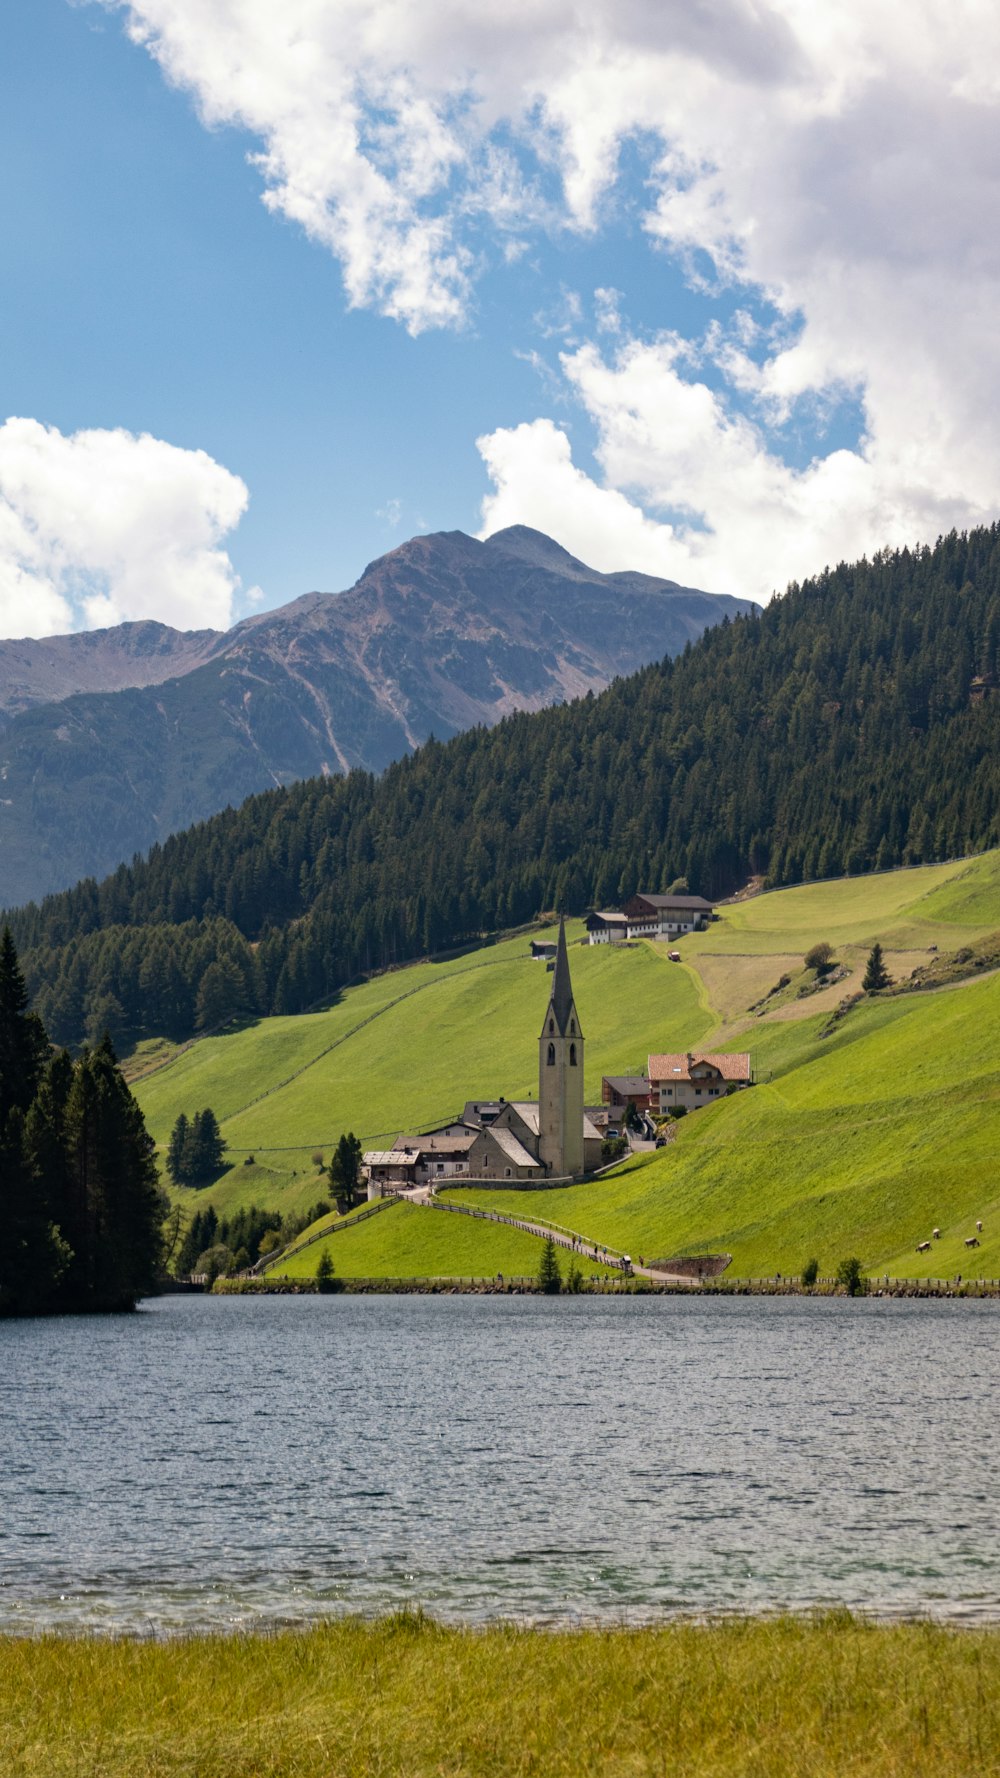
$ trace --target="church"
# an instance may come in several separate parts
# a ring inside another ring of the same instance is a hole
[[[418,1137],[399,1137],[392,1149],[364,1154],[371,1196],[378,1196],[383,1186],[402,1189],[450,1179],[486,1184],[578,1178],[600,1166],[603,1137],[584,1107],[584,1039],[573,995],[564,923],[561,919],[552,977],[551,992],[539,1040],[539,1091],[537,1101],[511,1101],[504,1098],[470,1101],[453,1121]]]

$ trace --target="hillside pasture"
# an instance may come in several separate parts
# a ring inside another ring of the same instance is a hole
[[[796,1275],[810,1256],[828,1273],[848,1254],[858,1253],[869,1272],[918,1277],[959,1270],[970,1276],[1000,1275],[1000,1253],[994,1246],[997,1150],[1000,1143],[1000,975],[940,993],[871,1002],[858,1008],[833,1037],[771,1082],[734,1096],[681,1121],[668,1148],[590,1184],[536,1193],[469,1194],[479,1200],[549,1217],[585,1236],[648,1258],[731,1252],[733,1276]],[[929,1256],[917,1256],[915,1247],[936,1225],[950,1233]],[[979,1217],[984,1221],[984,1244],[970,1256],[962,1245]]]
[[[328,1251],[338,1277],[444,1278],[455,1277],[490,1279],[502,1273],[505,1278],[536,1277],[542,1255],[543,1239],[508,1226],[400,1202],[372,1217],[297,1252],[270,1269],[269,1276],[297,1278],[314,1277],[320,1253]],[[581,1258],[577,1262],[585,1276],[603,1276],[605,1269]],[[558,1257],[564,1278],[572,1256],[561,1248]]]

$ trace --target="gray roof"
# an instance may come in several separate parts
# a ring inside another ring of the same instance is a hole
[[[487,1133],[490,1138],[514,1164],[523,1167],[538,1168],[539,1162],[518,1140],[513,1132],[506,1128],[494,1129]]]
[[[648,1094],[650,1090],[650,1084],[646,1076],[625,1076],[621,1077],[604,1077],[610,1087],[622,1094]]]
[[[637,898],[656,908],[674,907],[688,910],[711,911],[713,904],[701,896],[685,894],[656,894],[640,892]]]
[[[539,1107],[537,1101],[510,1102],[513,1110],[532,1133],[537,1136],[539,1132]]]

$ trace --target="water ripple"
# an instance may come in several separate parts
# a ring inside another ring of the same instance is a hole
[[[886,1617],[920,1614],[962,1622],[1000,1621],[1000,1546],[993,1446],[1000,1407],[1000,1310],[992,1303],[778,1299],[173,1298],[148,1303],[136,1317],[0,1323],[0,1628],[123,1631],[150,1634],[307,1622],[336,1614],[421,1604],[445,1619],[592,1622],[846,1605]]]

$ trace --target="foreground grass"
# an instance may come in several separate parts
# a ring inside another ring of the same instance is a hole
[[[503,1775],[655,1775],[839,1778],[963,1778],[1000,1773],[1000,1634],[919,1626],[869,1627],[851,1619],[750,1621],[646,1630],[551,1632],[498,1627],[480,1631],[449,1629],[406,1616],[371,1624],[354,1621],[266,1638],[198,1638],[166,1644],[66,1640],[0,1641],[0,1768],[10,1778],[307,1778],[353,1773],[405,1778],[499,1778]]]

